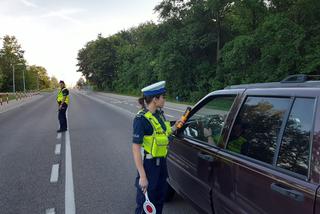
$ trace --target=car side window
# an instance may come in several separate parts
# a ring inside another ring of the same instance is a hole
[[[313,121],[313,115],[314,109],[315,99],[305,98],[296,98],[286,125],[281,145],[277,162],[277,166],[302,175],[307,176],[308,172],[309,152],[310,146],[311,132]]]
[[[224,125],[225,120],[231,108],[236,96],[232,95],[233,96],[219,96],[215,97],[207,103],[196,112],[188,120],[186,126],[184,130],[183,135],[188,138],[199,140],[205,143],[213,145],[217,145],[220,139],[222,129]]]
[[[227,149],[233,152],[241,154],[255,159],[272,165],[276,148],[277,140],[284,117],[290,106],[290,98],[268,97],[253,97],[248,96],[241,108],[234,124],[228,140]]]

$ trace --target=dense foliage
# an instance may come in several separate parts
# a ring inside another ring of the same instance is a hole
[[[8,36],[8,35],[3,38],[3,46],[0,50],[0,92],[13,92],[13,70],[15,77],[15,91],[23,91],[23,75],[25,75],[25,87],[27,91],[39,89],[55,88],[58,86],[58,82],[55,77],[49,78],[46,69],[43,67],[34,65],[30,66],[27,65],[27,62],[24,57],[24,51],[21,47],[17,40],[14,36]]]
[[[99,89],[122,93],[137,94],[142,87],[159,80],[166,80],[169,96],[174,97],[179,96],[180,100],[189,101],[194,101],[211,91],[232,84],[272,81],[278,81],[291,74],[320,74],[320,0],[174,0],[164,0],[155,7],[161,21],[157,24],[149,22],[107,37],[98,36],[96,40],[88,42],[78,53],[78,71],[82,73],[88,81]]]

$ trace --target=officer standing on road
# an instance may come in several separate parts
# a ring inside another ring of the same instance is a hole
[[[133,143],[132,147],[134,160],[138,171],[138,175],[136,179],[135,185],[137,188],[137,193],[136,200],[137,206],[135,212],[137,214],[143,213],[143,204],[145,200],[144,192],[147,192],[150,200],[155,206],[157,214],[161,214],[165,198],[165,194],[167,189],[167,184],[166,180],[168,176],[166,163],[167,147],[169,140],[169,136],[172,131],[169,121],[166,120],[161,109],[164,107],[165,99],[165,80],[146,87],[141,90],[143,93],[143,97],[138,100],[142,108],[137,114],[133,123]]]
[[[58,111],[58,117],[60,125],[60,129],[56,131],[58,132],[63,132],[67,131],[67,124],[66,111],[68,107],[69,103],[69,92],[65,85],[64,81],[61,80],[59,83],[60,87],[60,90],[57,95]]]

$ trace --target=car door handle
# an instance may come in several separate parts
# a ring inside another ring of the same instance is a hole
[[[200,152],[199,154],[198,152],[198,157],[204,160],[209,162],[213,162],[214,160],[214,159],[211,155],[205,154],[204,154]]]
[[[271,184],[271,189],[274,191],[278,192],[283,195],[293,199],[297,201],[302,202],[304,201],[304,194],[300,192],[295,190],[289,189],[285,187],[280,184],[274,183]]]

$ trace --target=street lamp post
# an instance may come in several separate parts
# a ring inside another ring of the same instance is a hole
[[[15,65],[13,64],[12,63],[13,75],[12,74],[13,79],[12,77],[13,81],[12,79],[13,85],[13,93],[17,92],[16,91],[15,82]],[[23,71],[23,79],[24,93],[25,91],[25,80],[24,69]],[[23,63],[19,63],[17,65],[25,65]]]
[[[25,73],[23,68],[23,83],[24,93],[26,93],[25,80]]]
[[[13,70],[13,93],[15,93],[15,68],[14,64],[12,64]]]
[[[39,75],[37,71],[37,89],[39,92]]]

